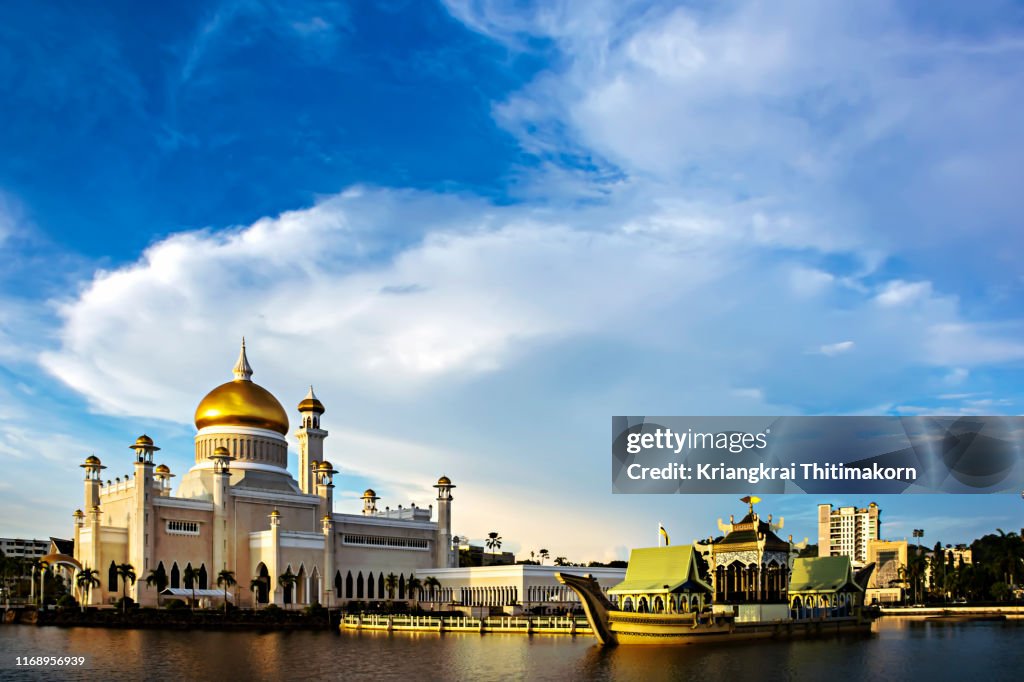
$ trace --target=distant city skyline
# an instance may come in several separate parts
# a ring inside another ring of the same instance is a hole
[[[714,534],[717,518],[743,512],[735,497],[612,495],[608,435],[611,415],[1021,414],[1024,403],[1024,239],[1019,160],[1024,152],[1024,14],[1014,3],[928,5],[768,2],[684,6],[674,2],[436,3],[199,3],[186,7],[0,6],[0,149],[0,501],[0,537],[67,536],[80,495],[82,459],[95,452],[111,478],[131,472],[131,442],[146,432],[176,475],[192,464],[193,410],[208,389],[227,379],[244,334],[257,380],[293,411],[312,383],[326,408],[327,456],[337,468],[337,510],[358,511],[361,492],[372,485],[384,505],[431,504],[429,482],[446,473],[456,483],[452,532],[478,542],[495,529],[519,555],[542,547],[574,561],[624,559],[630,546],[655,545],[660,521],[676,543]],[[787,519],[783,535],[815,538],[817,503],[881,507],[883,538],[901,539],[924,527],[926,544],[967,542],[996,528],[1020,529],[1024,505],[1019,495],[858,497],[766,496],[760,508]]]

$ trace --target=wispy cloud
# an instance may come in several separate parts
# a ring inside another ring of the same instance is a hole
[[[847,340],[831,344],[822,345],[818,349],[819,353],[826,356],[831,357],[849,352],[853,350],[855,346],[855,342]]]

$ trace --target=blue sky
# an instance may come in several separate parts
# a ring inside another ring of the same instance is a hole
[[[703,537],[740,505],[732,499],[612,496],[608,476],[609,417],[614,414],[1020,414],[1024,400],[1024,293],[1021,156],[1024,151],[1024,9],[1018,4],[789,3],[451,2],[189,3],[158,11],[129,4],[4,5],[0,10],[0,455],[8,472],[0,482],[0,535],[66,535],[81,494],[77,464],[93,451],[122,476],[130,467],[128,444],[145,430],[178,474],[189,466],[192,410],[206,391],[228,378],[243,333],[258,380],[290,408],[313,382],[327,407],[328,456],[343,472],[337,510],[355,510],[357,492],[372,484],[387,504],[430,503],[430,483],[445,472],[458,484],[455,532],[477,538],[497,528],[511,550],[546,548],[574,559],[610,558],[652,540],[659,520],[678,538]],[[910,496],[881,499],[884,534],[896,538],[924,526],[929,541],[963,542],[992,529],[1024,526],[1020,498]],[[812,497],[769,499],[797,537],[814,535]]]

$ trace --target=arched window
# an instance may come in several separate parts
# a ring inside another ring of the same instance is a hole
[[[656,596],[653,601],[653,613],[664,613],[664,601],[661,596]]]
[[[192,589],[194,580],[190,577],[193,571],[191,563],[188,563],[185,570],[184,589]]]
[[[177,563],[174,562],[171,569],[170,578],[170,588],[181,588],[181,580],[180,571]]]
[[[265,564],[261,562],[258,567],[258,577],[259,583],[256,596],[258,603],[265,604],[269,602],[269,597],[270,579],[269,572]]]
[[[628,612],[632,612],[634,607],[633,602],[631,598],[627,596],[623,599],[622,606],[622,610]]]
[[[375,598],[375,581],[374,576],[372,572],[370,572],[367,581],[367,596],[370,600]]]
[[[648,613],[649,611],[648,602],[646,597],[640,597],[638,601],[637,612],[640,613]]]
[[[400,574],[398,592],[398,599],[405,599],[405,590],[406,584],[404,574]]]
[[[364,577],[361,571],[358,574],[356,581],[356,596],[360,599],[364,598]]]
[[[340,571],[336,571],[336,575],[334,581],[335,595],[340,598],[343,594],[342,589],[343,585],[341,576]]]
[[[208,577],[206,569],[204,564],[202,564],[199,570],[198,583],[198,589],[208,589]]]
[[[112,560],[108,572],[108,590],[112,592],[117,592],[118,588],[118,577],[116,563]]]
[[[386,592],[384,584],[384,575],[382,571],[378,576],[378,586],[377,593],[379,598],[383,598],[385,596]]]
[[[345,584],[345,596],[350,599],[353,598],[353,577],[350,570],[347,573]]]

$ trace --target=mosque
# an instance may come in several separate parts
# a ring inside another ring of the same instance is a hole
[[[129,447],[134,451],[133,476],[102,481],[105,467],[96,455],[85,459],[84,508],[74,513],[74,565],[97,569],[102,584],[88,593],[89,604],[108,604],[122,595],[122,588],[141,605],[156,605],[159,589],[149,587],[144,580],[153,570],[166,577],[166,593],[189,589],[217,591],[217,573],[232,570],[240,588],[232,591],[239,606],[322,603],[330,606],[345,600],[385,598],[385,576],[397,576],[396,597],[406,598],[406,583],[413,574],[423,580],[433,570],[458,566],[451,535],[452,480],[443,475],[436,481],[436,506],[378,510],[378,496],[371,488],[362,495],[362,514],[346,514],[333,512],[334,466],[324,458],[324,441],[329,433],[320,426],[325,409],[311,389],[298,406],[298,481],[288,471],[289,418],[276,397],[254,382],[243,340],[233,379],[213,389],[200,402],[195,413],[195,463],[181,478],[176,494],[172,494],[170,468],[153,460],[160,448],[144,434]],[[126,586],[119,583],[116,566],[127,563],[133,567],[139,580]],[[297,576],[294,581],[278,579],[284,574]]]

